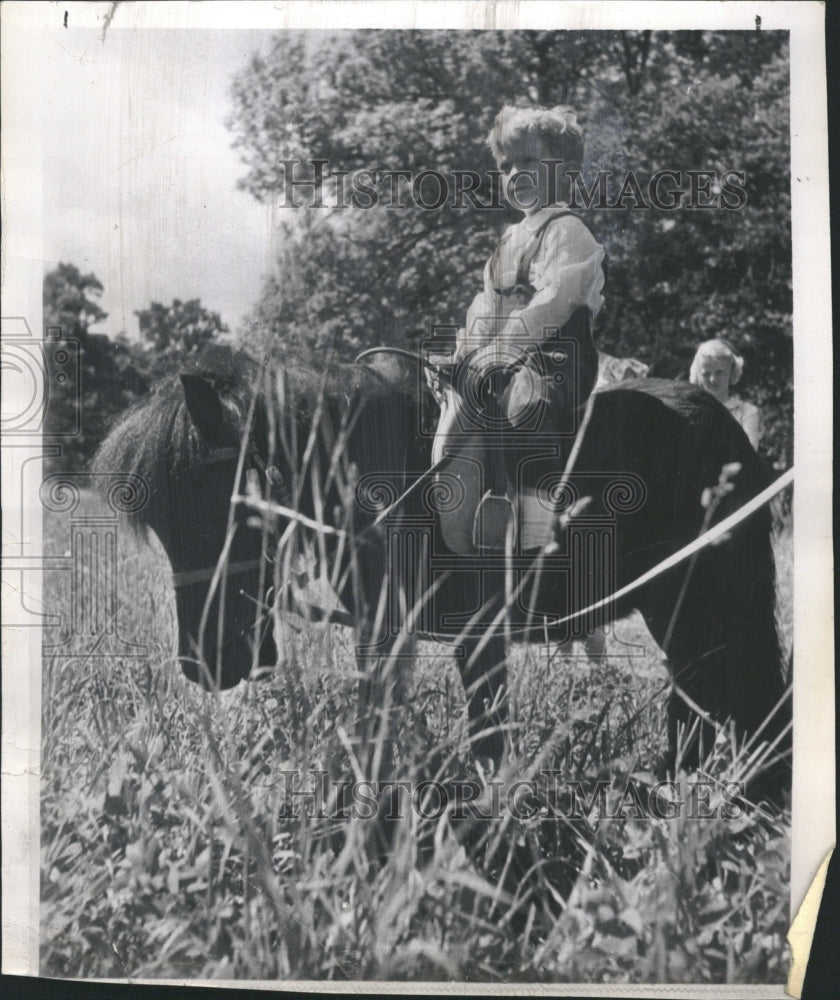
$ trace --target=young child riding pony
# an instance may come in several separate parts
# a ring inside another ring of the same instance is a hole
[[[536,441],[573,436],[576,419],[594,387],[598,372],[598,356],[591,330],[602,303],[604,250],[570,206],[570,180],[566,172],[581,169],[584,149],[583,133],[572,108],[504,108],[497,116],[488,140],[502,176],[503,192],[510,205],[524,213],[524,218],[507,229],[485,267],[483,287],[468,309],[465,325],[458,333],[451,384],[430,378],[442,410],[432,453],[434,463],[452,454],[450,469],[467,487],[467,496],[480,495],[478,509],[450,517],[442,526],[447,545],[461,552],[502,547],[511,519],[518,523],[513,498],[532,484],[518,480],[517,456]],[[539,465],[530,464],[530,479]]]

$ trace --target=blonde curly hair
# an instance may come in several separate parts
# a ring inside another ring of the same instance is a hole
[[[566,169],[580,169],[583,161],[584,147],[583,130],[578,123],[576,111],[569,106],[561,105],[551,108],[526,108],[510,106],[503,107],[496,117],[487,140],[496,161],[500,164],[511,151],[519,147],[528,136],[538,136],[550,156],[563,160]]]

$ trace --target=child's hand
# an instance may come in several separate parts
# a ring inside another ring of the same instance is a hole
[[[424,366],[424,372],[427,383],[439,406],[443,407],[445,403],[445,389],[452,386],[452,372],[455,365],[451,362],[437,364],[429,360]]]

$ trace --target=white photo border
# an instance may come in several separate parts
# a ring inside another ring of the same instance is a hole
[[[61,20],[66,9],[73,26],[89,28],[97,41],[109,31],[132,29],[305,28],[330,24],[331,28],[566,29],[742,29],[783,30],[790,31],[792,216],[795,377],[794,611],[795,655],[791,914],[795,913],[823,857],[835,841],[834,776],[832,477],[832,343],[826,81],[824,67],[824,7],[818,2],[791,3],[509,2],[366,2],[226,3],[27,3],[9,0],[2,5],[3,223],[2,317],[25,317],[32,331],[41,330],[42,224],[40,170],[45,142],[34,93],[42,79],[39,68],[48,47],[60,42]],[[4,629],[2,762],[3,896],[3,972],[37,976],[39,932],[40,629]],[[15,490],[14,477],[24,456],[38,460],[37,441],[25,452],[14,442],[3,440],[3,523],[24,517],[27,502]],[[533,995],[605,995],[666,995],[663,987],[529,987]],[[767,987],[691,988],[697,996],[767,996]],[[28,552],[40,552],[39,525],[29,518],[30,532],[24,541],[4,534],[4,548],[25,543]],[[23,586],[23,573],[4,569],[3,601]],[[338,993],[339,983],[289,983],[288,988]],[[40,600],[38,573],[26,574],[27,599],[35,607]],[[399,983],[392,989],[405,993],[435,990],[435,984]],[[284,983],[247,983],[251,987],[280,990]],[[523,993],[523,986],[495,987],[496,993]],[[472,986],[458,984],[458,993],[472,992]]]

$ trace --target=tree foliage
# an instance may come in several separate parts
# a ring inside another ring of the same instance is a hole
[[[218,313],[205,309],[198,298],[184,302],[176,298],[169,306],[153,301],[148,308],[136,312],[139,322],[140,339],[131,340],[122,332],[112,335],[92,331],[91,326],[104,324],[108,316],[99,303],[105,288],[93,273],[83,274],[74,264],[62,263],[45,275],[43,290],[44,324],[50,335],[50,349],[46,353],[49,385],[56,386],[60,365],[55,364],[56,350],[71,344],[73,357],[78,353],[80,372],[78,391],[52,392],[45,428],[47,435],[65,432],[67,428],[79,427],[77,435],[61,437],[62,454],[49,462],[53,469],[83,469],[87,464],[117,415],[148,390],[155,381],[184,367],[204,346],[229,332]]]
[[[55,339],[49,342],[55,347],[78,345],[79,374],[78,389],[52,393],[44,430],[46,434],[65,432],[69,428],[78,427],[77,435],[61,438],[62,453],[48,463],[55,469],[78,469],[84,467],[92,456],[111,420],[148,388],[145,376],[138,368],[125,337],[110,338],[107,334],[94,332],[90,328],[105,321],[108,316],[99,303],[104,287],[93,273],[84,274],[73,264],[59,263],[57,267],[45,275],[43,290],[44,325]],[[56,377],[62,375],[55,361],[55,350],[46,353],[48,382],[51,387],[57,385]]]
[[[169,306],[153,301],[148,308],[134,312],[138,319],[141,341],[137,354],[142,357],[144,366],[153,375],[165,374],[175,370],[195,356],[204,347],[229,331],[218,313],[205,309],[198,298],[184,302],[176,298]]]
[[[231,130],[247,170],[240,185],[262,201],[279,206],[289,200],[285,160],[327,160],[332,171],[386,170],[478,171],[483,179],[477,196],[488,202],[493,164],[484,139],[502,103],[575,105],[587,134],[586,181],[600,170],[612,172],[608,193],[615,198],[626,171],[632,170],[643,192],[658,170],[678,171],[685,191],[688,171],[743,171],[747,202],[737,210],[668,209],[653,207],[591,208],[586,219],[608,251],[607,303],[596,332],[603,349],[644,359],[658,376],[684,377],[698,340],[726,335],[746,357],[744,392],[762,406],[769,426],[767,447],[773,459],[789,462],[792,385],[789,128],[787,35],[779,32],[529,32],[357,31],[329,33],[284,32],[234,80]],[[340,358],[377,343],[404,344],[409,332],[459,322],[479,285],[481,268],[511,214],[449,206],[426,212],[407,199],[405,209],[387,207],[388,187],[379,183],[380,204],[370,209],[286,208],[284,248],[251,319],[282,336],[289,352],[334,349]],[[297,199],[310,203],[313,197],[300,188]]]
[[[86,335],[90,326],[106,319],[108,315],[97,302],[104,290],[103,286],[93,273],[83,275],[75,265],[60,263],[55,269],[45,275],[43,294],[45,321],[52,325],[60,326],[65,337],[80,337]]]

